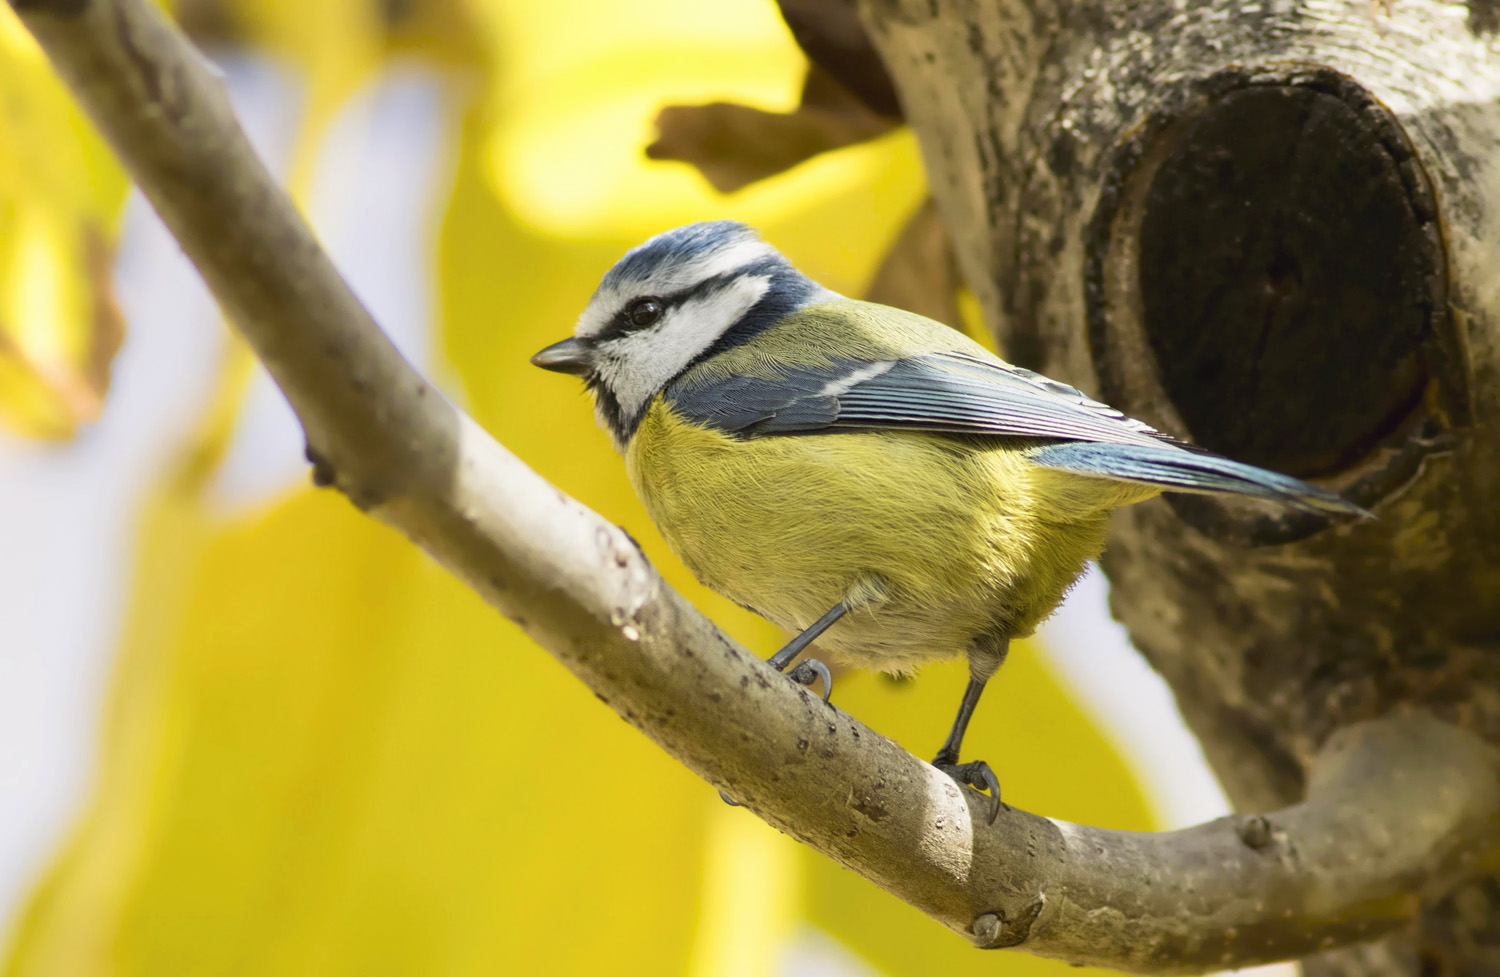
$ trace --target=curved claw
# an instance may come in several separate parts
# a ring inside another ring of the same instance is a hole
[[[719,790],[718,792],[721,799],[726,805],[738,807],[742,805],[729,796],[725,791]]]
[[[787,675],[789,679],[803,686],[810,687],[821,678],[824,690],[822,698],[825,704],[829,701],[832,689],[832,677],[827,665],[817,659],[805,658],[798,663]]]
[[[996,776],[985,761],[973,761],[965,764],[935,763],[934,765],[960,784],[972,787],[982,792],[988,791],[988,810],[987,823],[992,824],[996,818],[1002,805],[1000,785]]]

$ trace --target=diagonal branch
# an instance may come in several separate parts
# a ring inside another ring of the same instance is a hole
[[[284,391],[303,423],[317,481],[335,485],[362,509],[404,533],[535,638],[621,715],[710,782],[725,787],[767,820],[977,942],[1143,973],[1193,972],[1286,958],[1386,931],[1414,919],[1421,898],[1500,860],[1500,761],[1472,735],[1417,713],[1346,728],[1329,741],[1313,773],[1307,801],[1266,818],[1225,818],[1179,832],[1141,835],[1072,825],[1009,809],[991,827],[975,816],[981,802],[897,745],[779,676],[715,629],[662,581],[624,533],[549,485],[438,394],[402,359],[344,283],[286,196],[251,151],[209,66],[146,0],[16,0],[16,9]]]

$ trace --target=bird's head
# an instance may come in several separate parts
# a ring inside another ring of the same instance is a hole
[[[746,225],[731,220],[689,224],[657,235],[626,253],[606,274],[579,319],[573,336],[543,349],[530,359],[536,367],[582,376],[594,397],[599,420],[622,451],[654,396],[694,364],[748,340],[796,310],[831,294],[803,275]]]

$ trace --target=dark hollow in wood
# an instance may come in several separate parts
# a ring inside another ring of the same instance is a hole
[[[1357,83],[1334,70],[1307,66],[1234,68],[1161,92],[1158,111],[1114,148],[1090,228],[1085,274],[1090,344],[1104,399],[1171,432],[1231,457],[1303,477],[1322,478],[1367,508],[1401,490],[1430,455],[1450,449],[1469,412],[1465,359],[1446,295],[1449,274],[1433,188],[1398,121]],[[1214,498],[1174,495],[1166,501],[1186,523],[1213,538],[1256,546],[1289,543],[1325,529],[1329,520],[1317,514],[1265,511]]]
[[[1442,270],[1443,254],[1423,229],[1432,209],[1414,204],[1396,159],[1358,104],[1308,85],[1258,85],[1228,93],[1184,123],[1150,183],[1139,239],[1139,284],[1145,329],[1163,386],[1195,442],[1230,457],[1303,477],[1334,475],[1368,454],[1418,406],[1429,378],[1421,351],[1435,314],[1430,283]]]

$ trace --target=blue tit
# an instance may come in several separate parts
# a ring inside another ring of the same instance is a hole
[[[1105,545],[1108,513],[1167,491],[1241,495],[1328,513],[1358,515],[1364,511],[1326,490],[1179,443],[1064,384],[1007,364],[951,327],[895,308],[846,298],[810,280],[742,223],[716,220],[667,231],[630,250],[606,273],[570,337],[534,355],[535,366],[583,377],[602,426],[623,456],[630,481],[669,546],[702,583],[799,636],[769,660],[780,671],[814,640],[837,661],[901,674],[931,660],[967,656],[970,677],[955,722],[933,763],[963,784],[988,792],[991,821],[999,807],[999,783],[984,761],[959,764],[960,743],[985,684],[1003,662],[1011,640],[1030,635]],[[803,662],[791,676],[810,685],[828,669]]]

